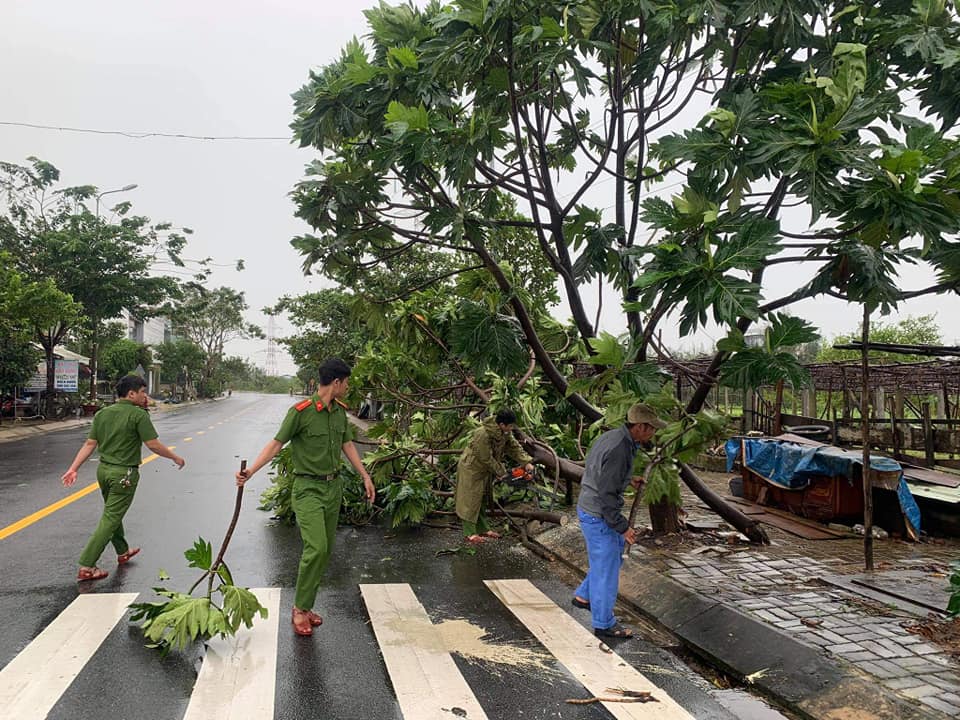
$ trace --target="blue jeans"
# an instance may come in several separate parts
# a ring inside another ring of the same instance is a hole
[[[609,527],[602,519],[588,514],[578,508],[577,512],[588,553],[589,568],[586,577],[576,590],[575,595],[590,601],[593,624],[594,629],[609,629],[617,623],[613,611],[618,591],[619,575],[625,541],[622,535]]]

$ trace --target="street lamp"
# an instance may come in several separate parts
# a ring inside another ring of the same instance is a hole
[[[137,188],[138,184],[129,184],[121,188],[105,191],[96,195],[96,216],[99,221],[99,216],[100,198],[107,194],[122,192],[126,192]]]

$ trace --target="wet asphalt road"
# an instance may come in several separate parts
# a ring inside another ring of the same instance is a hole
[[[275,719],[401,718],[358,587],[360,583],[408,582],[434,622],[462,617],[486,629],[494,640],[539,649],[539,643],[482,584],[483,579],[521,577],[528,579],[586,626],[590,614],[569,607],[571,585],[552,566],[513,546],[488,544],[475,556],[434,556],[437,550],[457,544],[455,532],[435,530],[395,532],[376,527],[339,529],[337,546],[316,606],[326,621],[311,639],[293,635],[288,620],[300,551],[296,528],[270,525],[268,516],[257,508],[259,494],[268,483],[265,469],[246,485],[243,511],[226,558],[239,585],[282,588]],[[110,546],[100,561],[111,577],[83,590],[90,592],[138,592],[141,600],[150,599],[161,567],[171,576],[164,586],[186,591],[198,574],[188,569],[181,554],[199,534],[218,547],[232,512],[236,491],[232,477],[241,457],[252,459],[272,435],[290,402],[287,397],[234,394],[233,398],[153,415],[161,440],[175,447],[188,463],[182,472],[161,458],[143,466],[138,494],[125,522],[128,540],[144,549],[137,559],[118,571]],[[93,493],[0,541],[0,618],[0,668],[7,664],[77,596],[76,558],[100,514],[99,494]],[[96,718],[178,720],[186,709],[201,657],[200,648],[162,658],[144,647],[138,629],[121,620],[50,713],[57,720]],[[570,706],[563,699],[587,696],[583,688],[556,662],[545,671],[511,670],[454,656],[456,663],[490,718],[611,718],[602,706]],[[4,527],[71,494],[58,481],[85,437],[85,428],[0,444],[0,527]],[[706,682],[669,653],[642,639],[619,644],[617,651],[698,718],[735,718],[718,703]],[[75,490],[95,481],[96,462],[90,460],[82,469]]]

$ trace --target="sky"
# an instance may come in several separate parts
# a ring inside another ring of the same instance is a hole
[[[210,286],[228,285],[245,291],[250,307],[248,319],[266,328],[266,317],[259,311],[283,296],[323,288],[327,282],[315,276],[305,277],[289,239],[310,229],[296,218],[288,194],[316,153],[298,148],[288,140],[194,140],[157,137],[141,138],[16,127],[2,124],[10,122],[108,131],[272,138],[290,138],[291,94],[305,83],[310,69],[332,62],[349,39],[367,33],[362,9],[373,3],[276,0],[265,2],[207,0],[154,3],[50,0],[40,3],[3,0],[4,40],[0,52],[0,160],[19,163],[34,155],[59,167],[65,185],[95,184],[101,191],[137,184],[136,190],[106,196],[103,202],[131,200],[134,212],[193,229],[187,257],[212,257],[217,264]],[[826,337],[856,329],[861,311],[833,299],[817,299],[794,306],[793,312],[815,323]],[[960,300],[917,299],[902,306],[901,315],[936,313],[947,343],[960,339]],[[715,329],[681,341],[668,322],[663,337],[669,345],[710,349],[720,333]],[[235,341],[226,350],[265,366],[266,341]],[[796,269],[774,265],[769,298],[796,287]],[[604,302],[602,325],[611,332],[622,333],[622,316],[612,298]],[[931,276],[911,270],[903,275],[904,288],[924,287]],[[278,371],[293,373],[293,361],[278,347]],[[788,211],[788,224],[803,229],[804,212]],[[278,337],[293,330],[282,318],[277,323]],[[232,268],[239,257],[247,268],[239,273]]]

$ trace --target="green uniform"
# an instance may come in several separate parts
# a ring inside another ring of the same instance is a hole
[[[88,435],[89,439],[96,440],[100,461],[97,471],[97,479],[104,502],[104,509],[97,527],[90,538],[80,557],[79,564],[83,567],[95,567],[107,544],[112,543],[118,555],[125,553],[129,547],[124,535],[122,521],[133,500],[139,478],[139,466],[141,462],[141,445],[145,442],[156,439],[158,435],[146,411],[128,400],[120,399],[113,405],[100,410],[95,416]]]
[[[533,460],[524,451],[511,432],[502,432],[494,417],[487,417],[472,434],[468,445],[461,456],[457,469],[456,512],[462,523],[464,537],[486,532],[489,528],[482,509],[484,495],[494,478],[503,476],[507,471],[503,461],[506,457],[518,465],[525,465]]]
[[[333,549],[342,496],[342,481],[338,475],[343,444],[354,439],[354,431],[343,406],[336,401],[326,408],[315,394],[310,400],[306,400],[290,408],[275,438],[281,444],[290,443],[294,479],[291,497],[291,503],[299,525],[303,548],[299,566],[294,605],[298,609],[309,610],[313,607],[323,574]]]

